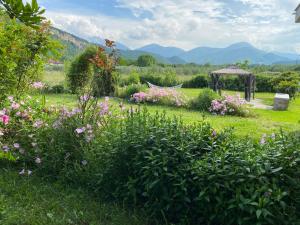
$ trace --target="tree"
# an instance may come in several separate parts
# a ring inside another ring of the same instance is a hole
[[[13,19],[17,19],[26,25],[34,28],[38,28],[38,27],[45,19],[45,17],[41,16],[45,13],[45,9],[41,9],[38,4],[36,0],[32,0],[31,4],[29,3],[24,4],[22,0],[0,0],[0,4],[4,7],[6,12],[12,20]]]
[[[156,64],[156,60],[153,56],[149,55],[142,55],[138,57],[137,62],[137,66],[142,67],[152,66],[152,65]]]

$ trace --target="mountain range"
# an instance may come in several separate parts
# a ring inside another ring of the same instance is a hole
[[[123,44],[117,42],[116,45],[120,52],[121,56],[128,59],[135,60],[141,55],[145,54],[149,54],[156,58],[157,62],[168,64],[184,64],[188,63],[203,64],[207,63],[216,65],[229,64],[233,64],[240,61],[249,60],[251,64],[263,64],[267,65],[276,64],[294,64],[300,61],[300,56],[292,53],[270,52],[261,50],[246,42],[236,43],[224,48],[200,47],[188,51],[175,47],[166,47],[156,44],[152,44],[136,49],[132,50]],[[62,60],[70,60],[78,54],[83,51],[86,46],[93,44],[100,45],[104,43],[104,41],[98,38],[93,37],[86,40],[69,33],[53,27],[52,32],[53,37],[61,42],[65,47],[64,54],[63,52]]]

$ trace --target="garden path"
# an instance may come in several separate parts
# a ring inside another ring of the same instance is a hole
[[[273,108],[273,106],[268,105],[264,104],[263,100],[261,99],[253,99],[255,100],[251,100],[251,102],[249,104],[254,108],[261,109],[272,110]]]

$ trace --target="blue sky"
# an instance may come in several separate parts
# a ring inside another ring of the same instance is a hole
[[[174,46],[186,49],[190,49],[201,46],[222,47],[238,42],[244,41],[249,42],[257,47],[270,51],[296,52],[300,54],[300,24],[294,24],[293,12],[300,0],[37,0],[47,11],[47,16],[55,26],[90,40],[98,38],[108,38],[122,43],[131,48],[137,48],[150,43],[156,43],[165,46]]]

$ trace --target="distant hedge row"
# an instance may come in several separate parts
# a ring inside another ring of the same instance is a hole
[[[287,92],[296,91],[300,81],[300,75],[295,72],[287,72],[280,74],[260,74],[256,75],[256,91],[261,92],[273,92],[280,91]],[[236,76],[227,76],[221,78],[223,89],[238,91],[244,91],[244,81],[242,77]],[[201,88],[210,87],[211,81],[209,75],[198,75],[191,79],[184,82],[183,85],[184,88]],[[285,91],[284,90],[280,90],[282,85],[286,87],[283,89],[290,89]]]

